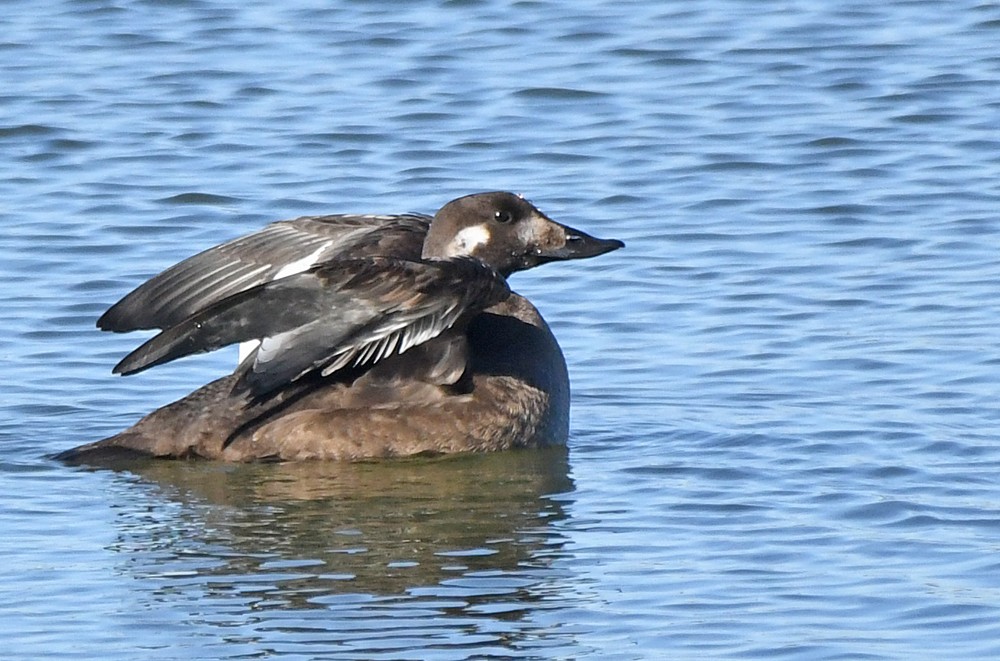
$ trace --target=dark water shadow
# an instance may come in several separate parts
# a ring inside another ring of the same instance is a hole
[[[572,491],[565,448],[361,464],[324,462],[262,465],[229,465],[210,462],[141,460],[114,468],[134,486],[135,502],[116,505],[116,539],[111,548],[122,557],[121,571],[146,585],[151,602],[190,609],[189,619],[211,629],[222,612],[230,622],[236,611],[253,620],[257,642],[284,630],[290,614],[299,623],[309,620],[313,641],[341,644],[348,628],[357,646],[359,622],[383,620],[392,609],[407,613],[407,634],[419,645],[421,627],[428,625],[438,643],[451,632],[462,638],[471,618],[501,623],[503,647],[516,646],[519,638],[539,641],[539,633],[523,631],[533,609],[554,610],[564,587],[565,573],[551,567],[566,540],[553,523],[565,519],[565,497],[547,497]]]

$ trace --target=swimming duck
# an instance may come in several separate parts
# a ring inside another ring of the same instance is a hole
[[[509,290],[507,276],[547,262],[596,256],[624,246],[620,240],[596,238],[550,219],[524,198],[505,191],[468,195],[447,203],[433,217],[422,214],[313,216],[273,223],[259,231],[201,252],[160,273],[124,297],[100,317],[97,327],[110,331],[163,329],[117,364],[113,372],[130,375],[181,357],[243,342],[249,346],[235,372],[155,411],[118,435],[59,454],[62,460],[86,462],[128,454],[175,458],[196,457],[233,461],[356,460],[421,454],[496,450],[564,443],[568,434],[569,385],[564,358],[544,319],[528,300]]]

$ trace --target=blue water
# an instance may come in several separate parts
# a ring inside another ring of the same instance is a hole
[[[722,659],[993,659],[1000,651],[1000,6],[975,2],[597,2],[285,3],[44,1],[5,3],[0,38],[0,302],[0,637],[4,659],[463,659],[467,658]],[[67,468],[46,455],[111,433],[232,368],[234,353],[211,354],[122,380],[109,369],[139,338],[98,333],[93,322],[105,308],[143,279],[194,252],[274,220],[313,213],[433,211],[452,197],[492,188],[523,192],[556,220],[626,242],[628,248],[593,260],[546,266],[512,280],[546,315],[566,352],[574,388],[570,450],[361,465],[230,466],[169,461],[117,471]]]

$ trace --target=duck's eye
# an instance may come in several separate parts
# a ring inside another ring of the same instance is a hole
[[[507,224],[513,221],[513,215],[510,211],[502,210],[497,210],[494,214],[494,220],[499,223],[503,224]]]

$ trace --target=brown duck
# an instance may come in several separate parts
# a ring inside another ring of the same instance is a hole
[[[623,247],[623,242],[596,238],[551,220],[524,198],[504,191],[464,196],[448,203],[434,215],[332,215],[281,221],[198,254],[155,276],[115,304],[97,321],[100,329],[119,332],[143,329],[163,329],[116,365],[114,372],[128,375],[181,357],[241,342],[249,348],[235,372],[155,411],[118,435],[64,452],[59,459],[87,463],[134,454],[173,458],[192,457],[238,461],[326,459],[351,460],[564,444],[568,433],[569,386],[564,357],[548,326],[531,303],[509,289],[506,278],[514,272],[552,261],[592,257]]]

